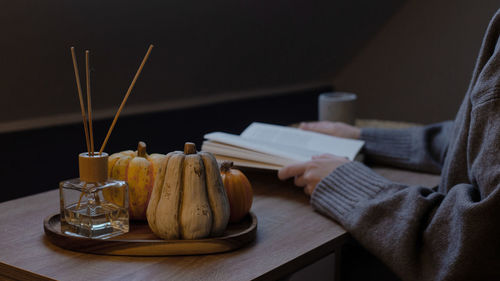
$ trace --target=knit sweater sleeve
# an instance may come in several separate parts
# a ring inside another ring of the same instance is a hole
[[[378,164],[382,164],[419,171],[435,173],[440,173],[449,142],[449,136],[453,125],[453,121],[449,121],[441,123],[418,127],[414,127],[406,129],[386,129],[370,128],[362,129],[361,134],[361,139],[365,141],[365,145],[363,151],[367,162]]]
[[[393,182],[379,175],[360,162],[350,162],[341,166],[319,183],[311,196],[311,203],[314,209],[339,222],[360,243],[404,280],[500,280],[499,256],[500,244],[498,240],[500,230],[497,219],[500,212],[500,187],[498,183],[500,160],[497,160],[483,172],[489,175],[475,185],[464,183],[456,184],[446,195],[433,189],[420,186],[410,186]]]
[[[341,223],[365,248],[378,257],[398,275],[405,280],[500,280],[500,239],[500,226],[498,222],[500,211],[500,162],[498,142],[500,136],[500,89],[495,88],[485,94],[481,100],[473,105],[471,111],[462,111],[457,120],[471,120],[462,125],[452,141],[444,164],[441,183],[438,190],[416,185],[414,186],[393,182],[379,175],[360,162],[349,162],[339,167],[321,181],[316,187],[311,197],[311,203],[316,210]]]

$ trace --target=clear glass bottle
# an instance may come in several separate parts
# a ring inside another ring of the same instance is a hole
[[[79,156],[79,166],[80,178],[72,179],[60,182],[59,188],[60,194],[60,210],[61,232],[70,235],[83,237],[104,239],[125,233],[129,231],[128,194],[128,187],[126,182],[116,180],[108,179],[108,154],[104,153],[100,154],[95,154],[91,156],[87,153],[81,153]]]

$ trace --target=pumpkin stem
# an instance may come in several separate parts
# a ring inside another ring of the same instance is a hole
[[[223,161],[221,164],[221,172],[228,172],[233,165],[233,161]]]
[[[147,155],[146,150],[146,144],[143,142],[141,141],[138,143],[137,156],[140,157],[146,158]]]
[[[190,142],[186,142],[184,148],[184,154],[188,155],[189,154],[196,154],[196,145],[194,143]]]

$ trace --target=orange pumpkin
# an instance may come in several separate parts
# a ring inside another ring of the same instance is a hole
[[[253,193],[251,185],[248,179],[241,171],[232,168],[234,162],[228,161],[224,161],[221,165],[221,175],[224,187],[225,187],[229,202],[230,208],[230,215],[229,222],[234,223],[239,221],[247,215],[252,205],[253,199]]]
[[[150,198],[156,177],[161,168],[162,162],[167,156],[163,154],[154,154],[148,155],[146,152],[146,144],[143,142],[139,142],[137,151],[128,150],[112,154],[108,160],[108,168],[109,178],[126,181],[128,185],[129,203],[129,213],[130,219],[141,220],[146,220],[146,211]],[[111,202],[115,196],[121,197],[117,194],[105,194]]]

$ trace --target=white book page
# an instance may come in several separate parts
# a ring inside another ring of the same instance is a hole
[[[275,143],[254,139],[244,138],[240,136],[221,132],[215,132],[204,135],[205,139],[234,146],[245,148],[248,154],[253,154],[256,152],[277,156],[290,160],[293,162],[306,161],[310,160],[313,155],[318,155],[317,151],[305,149],[301,149],[283,144]],[[228,154],[229,150],[227,150]]]
[[[249,140],[265,140],[266,142],[281,146],[295,147],[296,149],[303,148],[306,150],[314,152],[312,155],[327,153],[349,158],[350,160],[354,160],[355,156],[358,154],[364,143],[363,141],[335,137],[313,132],[301,130],[297,128],[254,122],[244,130],[240,136],[244,139]]]
[[[232,157],[266,163],[272,163],[275,165],[284,166],[292,163],[296,161],[287,158],[281,157],[255,151],[249,150],[248,149],[235,146],[212,141],[208,140],[203,142],[202,146],[202,150],[218,155],[222,155]]]
[[[283,167],[282,165],[276,165],[268,163],[260,162],[246,159],[242,159],[234,157],[226,156],[224,155],[214,154],[218,162],[225,161],[232,161],[234,166],[237,167],[247,167],[261,169],[273,170],[277,171]]]

